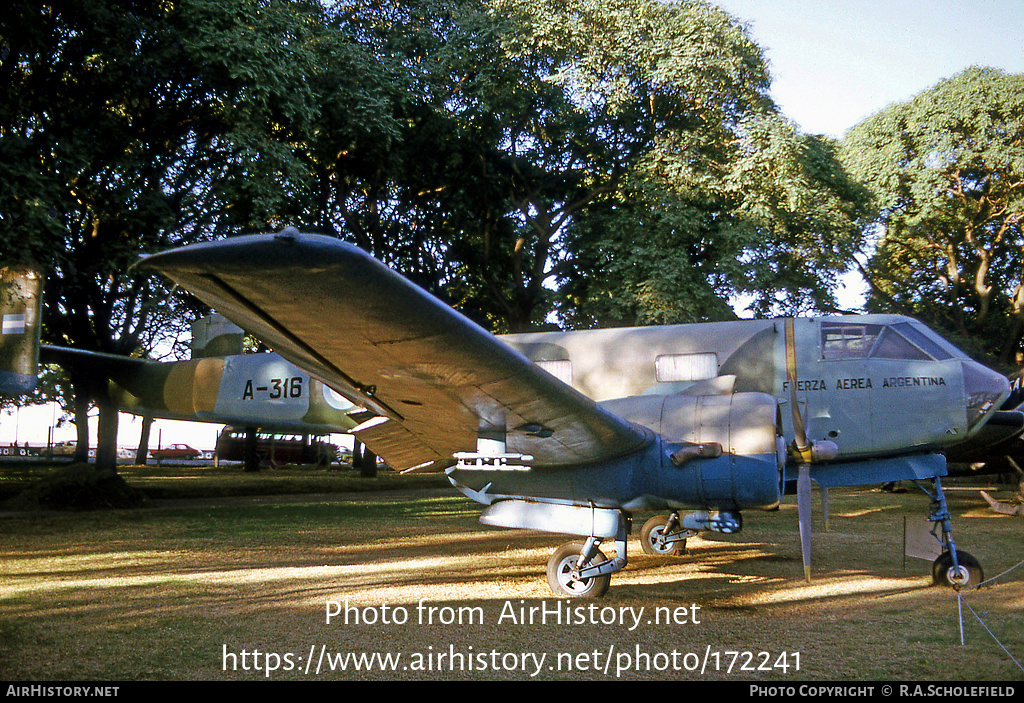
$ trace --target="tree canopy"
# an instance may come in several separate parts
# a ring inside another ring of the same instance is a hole
[[[347,66],[347,40],[327,30],[319,5],[295,2],[191,0],[179,4],[154,0],[40,3],[14,0],[0,12],[3,63],[0,73],[0,172],[0,242],[6,259],[35,261],[47,271],[44,341],[90,350],[126,354],[146,353],[169,335],[176,335],[187,312],[174,302],[161,282],[136,275],[129,269],[140,254],[290,217],[306,205],[289,186],[304,181],[287,177],[302,164],[293,146],[314,129],[318,96],[314,91],[321,66],[331,65],[336,72]],[[101,407],[101,434],[116,432],[116,413],[105,406],[105,385],[90,374],[70,371],[78,400],[79,428],[84,431],[84,405],[95,400]]]
[[[1024,236],[1024,75],[1009,75],[994,69],[972,68],[940,83],[907,102],[894,105],[857,126],[846,136],[842,155],[851,172],[871,189],[878,215],[875,221],[879,234],[864,273],[871,286],[870,310],[912,314],[973,349],[1006,363],[1020,351],[1024,322]]]
[[[351,240],[498,333],[542,327],[694,321],[734,316],[730,301],[745,294],[755,315],[836,308],[831,292],[860,244],[866,192],[839,166],[836,142],[799,133],[771,103],[765,58],[739,21],[703,0],[358,0],[342,3],[307,0],[92,0],[88,2],[11,0],[0,13],[0,240],[4,258],[35,261],[48,271],[44,335],[46,341],[102,352],[148,354],[194,312],[195,302],[130,269],[138,255],[200,240],[291,225]],[[80,398],[104,403],[102,387],[83,374],[72,379]]]

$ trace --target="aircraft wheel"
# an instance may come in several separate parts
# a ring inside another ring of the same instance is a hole
[[[547,578],[549,586],[555,594],[573,597],[586,597],[595,598],[603,596],[608,590],[610,583],[610,575],[606,574],[599,576],[581,579],[573,576],[573,572],[580,557],[584,545],[580,543],[568,543],[559,548],[548,561],[547,568]],[[595,562],[600,563],[606,560],[605,556],[598,550],[595,556]]]
[[[952,555],[947,551],[942,553],[933,563],[932,571],[934,584],[952,587],[958,590],[964,588],[977,585],[984,580],[983,571],[977,559],[967,552],[957,550],[957,560],[959,567],[959,572],[954,572],[952,564]]]
[[[645,554],[657,556],[676,556],[685,553],[686,540],[671,542],[664,541],[666,527],[669,521],[669,516],[657,516],[646,521],[641,531],[640,540],[642,549]],[[670,534],[677,534],[681,531],[678,528]]]

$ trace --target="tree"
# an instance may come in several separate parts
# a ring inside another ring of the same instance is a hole
[[[380,119],[390,119],[388,127],[366,132],[334,126],[343,113],[324,111],[323,124],[310,146],[312,167],[317,175],[318,228],[348,239],[481,322],[501,328],[505,312],[503,297],[490,296],[480,281],[496,280],[496,286],[507,292],[506,268],[495,255],[480,280],[479,249],[489,252],[507,228],[507,195],[497,174],[503,167],[498,146],[505,137],[510,114],[504,105],[513,100],[518,86],[531,80],[515,62],[508,61],[502,43],[507,22],[491,14],[480,0],[423,0],[412,2],[357,2],[338,5],[332,23],[378,58],[386,79],[366,86]]]
[[[315,81],[335,54],[350,55],[347,40],[326,27],[318,4],[275,0],[194,0],[178,3],[144,0],[38,3],[16,0],[2,10],[0,96],[0,179],[13,186],[0,194],[0,242],[10,257],[36,261],[48,268],[44,340],[94,351],[128,354],[146,353],[188,310],[170,307],[163,283],[135,275],[130,268],[140,254],[243,229],[260,228],[309,210],[310,172],[293,144],[307,142],[320,110]],[[106,384],[72,368],[80,433],[85,430],[84,413],[90,400],[101,407],[97,465],[113,467],[117,414],[106,395]]]
[[[534,91],[548,97],[519,119],[505,149],[511,165],[510,196],[516,228],[514,269],[521,278],[517,326],[539,323],[549,312],[537,304],[548,294],[545,282],[557,281],[578,295],[585,286],[590,291],[581,300],[593,298],[597,291],[580,281],[592,280],[594,268],[623,264],[622,252],[613,241],[633,240],[641,247],[657,246],[658,234],[636,226],[636,215],[649,221],[677,220],[682,208],[679,190],[699,191],[698,197],[712,199],[727,175],[721,167],[736,138],[736,128],[746,117],[769,109],[767,71],[759,49],[731,17],[703,2],[660,3],[643,0],[539,2],[504,1],[497,4],[501,11],[520,18],[521,29],[505,41],[512,56],[530,61],[535,68]],[[618,286],[606,294],[617,301],[623,288]],[[571,311],[562,314],[563,323],[574,319]],[[694,274],[691,267],[675,280]]]
[[[847,270],[862,239],[858,225],[867,201],[866,191],[846,174],[837,161],[837,144],[823,137],[800,135],[779,117],[770,113],[749,118],[737,131],[735,153],[722,152],[720,173],[697,169],[650,174],[640,171],[626,197],[609,203],[604,211],[573,226],[569,240],[580,253],[583,274],[568,282],[566,291],[574,297],[568,309],[578,324],[664,324],[731,319],[735,300],[744,299],[755,316],[797,314],[811,311],[838,312],[833,294],[839,274]]]
[[[135,352],[145,328],[144,313],[152,296],[149,288],[126,273],[147,240],[170,228],[178,200],[187,197],[192,182],[170,195],[168,180],[181,165],[180,148],[190,130],[181,128],[186,106],[176,102],[167,72],[177,70],[170,37],[156,36],[157,3],[72,3],[43,6],[28,2],[9,3],[4,14],[3,116],[0,120],[0,148],[5,153],[0,174],[5,182],[29,184],[27,188],[6,191],[0,204],[0,232],[6,251],[41,262],[47,269],[44,339],[51,342],[70,343],[85,349],[126,353]],[[84,437],[86,405],[94,399],[101,407],[100,432],[106,438],[116,436],[116,415],[105,398],[105,386],[87,373],[72,370],[80,439]],[[96,452],[98,465],[114,464],[112,439]],[[80,452],[83,456],[88,443],[80,441]]]
[[[733,18],[703,2],[603,1],[427,0],[416,3],[347,3],[337,21],[384,58],[399,92],[387,98],[400,128],[389,150],[371,149],[369,161],[324,130],[316,150],[322,181],[333,188],[323,199],[326,226],[362,246],[496,331],[522,330],[546,324],[557,305],[561,324],[592,324],[595,318],[651,322],[730,315],[725,299],[738,291],[782,285],[825,308],[831,302],[817,277],[846,267],[851,238],[860,235],[849,219],[856,208],[840,193],[833,149],[819,140],[801,139],[778,117],[767,95],[768,75],[760,50]],[[602,300],[612,301],[615,314],[599,310]]]
[[[779,118],[767,96],[768,76],[760,51],[734,19],[703,2],[614,1],[420,0],[413,2],[355,2],[335,6],[330,23],[377,56],[385,76],[363,102],[389,118],[386,128],[361,131],[336,122],[343,113],[324,110],[308,150],[315,183],[316,228],[351,240],[494,331],[522,330],[547,324],[556,310],[561,325],[593,324],[595,320],[652,322],[731,315],[726,298],[751,290],[761,313],[789,305],[830,309],[829,288],[858,242],[856,191],[834,161],[834,145],[799,135]],[[351,70],[325,80],[324,94]],[[604,300],[613,301],[614,313],[601,309]]]
[[[880,233],[864,274],[871,286],[870,310],[911,314],[955,337],[972,350],[1007,364],[1020,351],[1024,324],[1024,243],[1020,226],[1024,217],[1024,77],[986,68],[971,68],[934,86],[908,102],[891,106],[852,129],[843,142],[843,156],[852,173],[871,188],[878,214],[873,223]]]

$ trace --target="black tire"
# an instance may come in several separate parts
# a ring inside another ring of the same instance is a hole
[[[977,559],[967,552],[956,550],[960,579],[953,571],[953,563],[952,556],[949,551],[943,552],[933,563],[932,572],[934,584],[950,587],[959,590],[964,588],[976,586],[985,580],[983,571]]]
[[[645,554],[656,556],[676,556],[685,553],[686,540],[667,543],[658,538],[664,535],[664,530],[669,521],[669,516],[656,516],[645,522],[641,531],[640,540],[642,549]],[[673,534],[680,532],[677,526]]]
[[[556,595],[572,597],[597,598],[603,596],[608,590],[610,583],[610,574],[581,579],[573,578],[571,574],[579,559],[584,545],[580,543],[568,543],[557,549],[547,563],[547,578],[549,586]],[[598,563],[605,561],[605,556],[598,550],[594,560]]]

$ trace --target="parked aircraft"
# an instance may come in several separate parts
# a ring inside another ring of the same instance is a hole
[[[267,428],[282,432],[313,434],[345,433],[356,425],[351,415],[356,409],[353,404],[275,353],[242,354],[242,330],[219,316],[200,319],[193,327],[192,358],[186,361],[164,362],[43,345],[40,350],[41,361],[63,366],[88,365],[91,371],[109,378],[111,398],[120,410],[134,414],[170,419]]]
[[[738,532],[743,510],[777,508],[786,486],[796,482],[806,576],[810,577],[810,500],[812,480],[822,488],[912,480],[932,496],[931,520],[944,551],[932,567],[937,580],[959,587],[981,580],[981,568],[972,556],[956,548],[941,481],[947,470],[943,453],[976,438],[1010,392],[1007,379],[977,363],[917,321],[897,316],[828,317],[518,335],[498,339],[360,250],[336,239],[302,234],[290,228],[276,235],[241,237],[164,252],[141,261],[139,268],[164,274],[273,347],[281,356],[372,415],[351,432],[398,471],[445,471],[454,487],[486,506],[480,519],[484,524],[576,535],[583,539],[558,549],[547,564],[548,582],[555,594],[598,597],[608,589],[610,574],[625,567],[632,514],[653,511],[668,513],[648,520],[640,535],[645,552],[672,553],[695,531]],[[612,539],[616,556],[608,559],[598,547]]]
[[[163,362],[40,344],[40,319],[43,278],[34,268],[13,266],[0,269],[0,395],[15,396],[30,392],[36,387],[38,362],[68,367],[85,366],[90,373],[108,378],[111,398],[121,411],[157,418],[207,422],[302,435],[345,433],[358,423],[358,410],[353,404],[274,353],[242,354],[243,331],[218,315],[203,318],[192,326],[192,360],[176,362]]]

